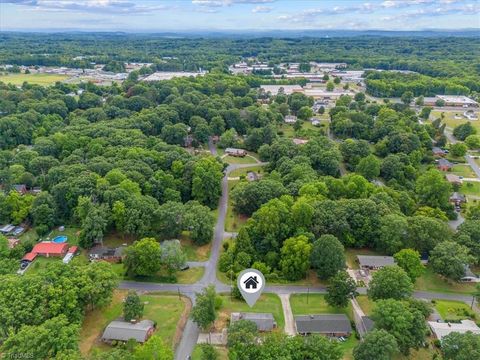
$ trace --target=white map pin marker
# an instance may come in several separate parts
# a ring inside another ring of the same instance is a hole
[[[255,269],[247,269],[242,271],[239,275],[237,279],[237,285],[243,297],[249,306],[252,308],[262,293],[265,286],[265,279],[263,274],[259,271]]]

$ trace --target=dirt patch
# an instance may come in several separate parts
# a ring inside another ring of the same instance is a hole
[[[186,297],[182,296],[181,298],[185,306],[184,310],[178,322],[173,342],[174,344],[174,349],[180,341],[181,337],[182,337],[183,331],[188,320],[192,305],[191,300]]]
[[[229,325],[231,312],[229,311],[220,311],[217,318],[214,323],[212,332],[213,331],[220,332]]]

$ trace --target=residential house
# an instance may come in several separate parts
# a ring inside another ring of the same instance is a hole
[[[285,115],[284,122],[287,124],[295,124],[297,121],[297,117],[293,115],[287,115],[286,117]]]
[[[453,164],[449,161],[445,159],[441,158],[442,159],[439,159],[437,164],[437,168],[442,171],[449,171],[453,166]]]
[[[446,155],[446,151],[442,149],[439,147],[433,147],[432,150],[434,156],[437,157],[444,157]]]
[[[24,184],[14,184],[13,187],[19,194],[24,195],[28,192],[27,186]]]
[[[352,329],[350,321],[346,315],[342,314],[323,314],[319,315],[307,315],[295,316],[295,320],[296,332],[302,335],[319,334],[331,337],[348,337],[352,333]]]
[[[380,269],[386,266],[390,266],[395,264],[394,258],[390,256],[383,256],[363,255],[357,255],[357,260],[361,269],[366,269],[371,270]]]
[[[458,185],[458,186],[462,185],[463,181],[458,175],[452,174],[446,174],[446,180],[450,183],[454,185]]]
[[[465,282],[480,282],[480,278],[474,273],[471,270],[469,265],[466,265],[464,266],[465,272],[464,276],[460,279],[460,281]]]
[[[320,126],[321,124],[321,123],[320,119],[313,117],[310,120],[312,125],[315,126]]]
[[[125,247],[111,248],[101,246],[97,246],[92,248],[89,253],[89,257],[90,261],[101,260],[109,262],[117,263],[122,261]]]
[[[433,334],[437,339],[442,340],[446,336],[454,332],[463,334],[470,331],[474,334],[480,335],[480,329],[473,320],[463,320],[459,323],[439,322],[433,321],[429,321],[428,324]]]
[[[35,245],[32,250],[31,252],[36,254],[39,255],[47,257],[58,256],[64,256],[67,252],[69,248],[69,247],[68,243],[60,243],[48,242],[44,241],[46,242],[41,242]]]
[[[233,148],[226,148],[225,150],[225,154],[236,157],[244,157],[247,155],[247,151],[243,149]]]
[[[449,201],[452,203],[457,206],[459,206],[462,204],[467,202],[466,196],[458,192],[455,192],[450,196]]]
[[[21,263],[27,262],[29,263],[33,261],[37,256],[37,253],[30,252],[26,254],[25,254],[23,258],[21,259]]]
[[[137,322],[128,322],[121,320],[114,320],[108,324],[103,333],[102,337],[102,341],[109,343],[113,341],[122,341],[126,342],[130,339],[135,339],[138,343],[142,343],[146,342],[155,330],[155,325],[153,321],[149,320],[144,320]]]
[[[255,323],[259,331],[270,331],[277,327],[277,323],[276,323],[272,313],[254,313],[233,312],[231,315],[230,322],[233,323],[240,320],[246,320],[251,321]]]

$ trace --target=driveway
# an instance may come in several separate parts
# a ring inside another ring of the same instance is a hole
[[[285,323],[284,332],[288,335],[294,336],[296,332],[294,319],[290,304],[290,294],[280,294],[278,295],[281,301],[284,317]]]

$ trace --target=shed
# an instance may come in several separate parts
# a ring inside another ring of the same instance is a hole
[[[231,323],[241,320],[246,320],[251,321],[255,323],[259,331],[270,331],[278,326],[275,321],[272,313],[251,313],[235,312],[231,314]]]
[[[121,320],[114,320],[106,327],[102,336],[102,341],[106,342],[110,342],[114,340],[119,341],[127,341],[130,339],[134,339],[140,343],[144,343],[153,333],[155,329],[155,325],[153,321],[149,320],[144,320],[134,323]]]
[[[352,331],[351,323],[347,316],[343,314],[323,314],[319,315],[307,315],[295,316],[295,324],[297,333],[304,335],[313,334],[322,334],[322,335],[338,337],[343,336],[349,336]]]

